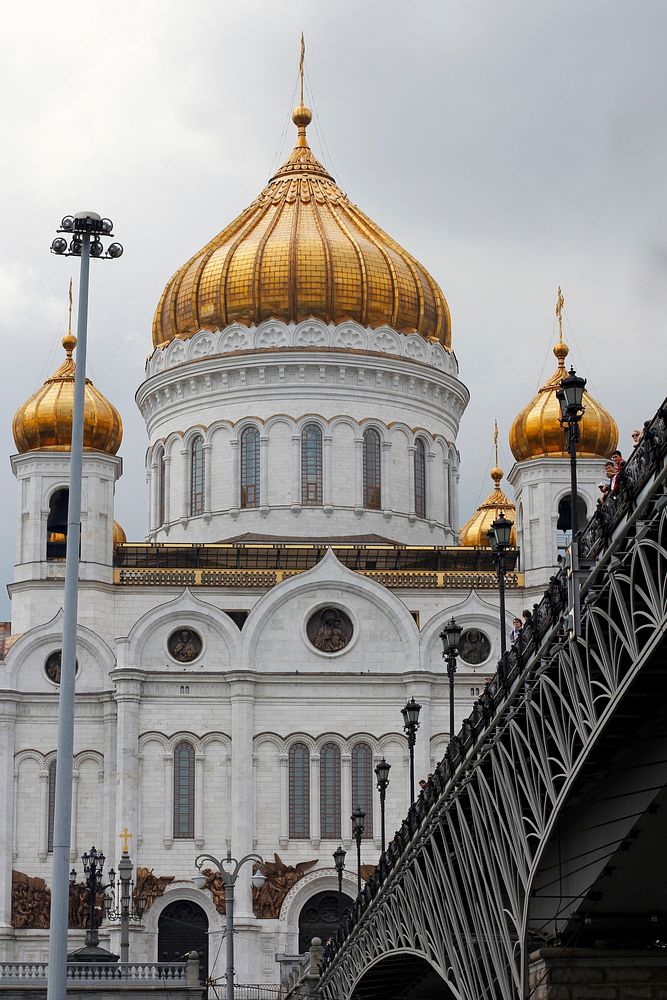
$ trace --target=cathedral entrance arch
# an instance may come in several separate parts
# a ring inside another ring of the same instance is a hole
[[[309,948],[313,937],[319,937],[323,943],[335,934],[338,926],[338,893],[331,891],[323,891],[309,898],[303,905],[299,914],[299,953],[304,954]],[[343,901],[344,912],[348,909],[351,901],[348,896],[344,894]]]
[[[158,924],[158,961],[183,961],[189,951],[195,951],[199,954],[200,968],[200,980],[204,983],[208,974],[208,918],[202,907],[190,900],[180,899],[166,906],[160,914]]]

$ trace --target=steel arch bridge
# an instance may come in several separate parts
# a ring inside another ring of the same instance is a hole
[[[360,1000],[412,996],[515,1000],[530,995],[528,976],[531,950],[543,943],[562,944],[574,940],[598,913],[608,931],[623,920],[601,901],[600,883],[615,872],[609,861],[628,851],[636,837],[638,819],[656,809],[667,780],[667,716],[663,706],[664,673],[667,666],[667,400],[647,427],[641,444],[627,464],[623,487],[615,504],[605,504],[582,532],[580,544],[581,569],[559,571],[534,612],[531,632],[510,652],[405,821],[335,939],[325,949],[316,994],[326,1000]],[[404,970],[411,970],[411,987],[403,989]],[[428,984],[424,992],[414,991],[419,981]],[[661,844],[667,827],[659,827]]]

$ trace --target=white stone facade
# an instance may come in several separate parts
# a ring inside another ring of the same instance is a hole
[[[268,587],[211,585],[188,588],[175,578],[129,586],[114,575],[112,538],[114,484],[121,471],[120,459],[92,453],[85,456],[74,770],[72,860],[95,842],[114,865],[120,856],[119,830],[129,827],[133,862],[175,879],[132,933],[131,958],[157,959],[160,913],[175,899],[196,901],[208,916],[210,973],[220,975],[223,920],[209,895],[191,882],[195,855],[258,852],[269,861],[276,851],[289,866],[316,858],[317,864],[288,892],[276,919],[254,917],[247,869],[239,880],[236,897],[236,966],[240,982],[276,982],[275,954],[297,951],[300,911],[315,894],[338,887],[331,854],[340,842],[348,851],[345,893],[356,892],[356,862],[351,839],[352,757],[358,743],[369,746],[374,766],[383,756],[392,764],[387,800],[387,837],[399,826],[409,804],[409,760],[400,709],[413,694],[422,706],[415,756],[417,779],[426,777],[447,749],[448,688],[438,635],[448,617],[484,633],[490,644],[487,658],[476,666],[459,661],[455,692],[457,725],[469,714],[500,654],[497,591],[443,584],[429,590],[413,580],[391,590],[343,565],[331,551],[313,568]],[[310,322],[296,326],[273,323],[200,334],[153,353],[136,398],[148,428],[149,541],[210,543],[244,533],[323,540],[374,534],[391,538],[398,545],[456,545],[459,517],[457,431],[468,397],[452,353],[416,335]],[[46,559],[45,516],[52,491],[67,484],[67,455],[44,451],[11,458],[18,485],[17,566],[12,596],[12,641],[0,668],[0,790],[6,803],[0,823],[0,959],[45,959],[49,931],[11,927],[11,869],[50,880],[51,862],[48,842],[49,770],[56,748],[58,685],[45,674],[45,659],[61,645],[64,562]],[[566,483],[567,462],[548,461],[516,467],[513,480],[521,498],[538,484],[533,505],[519,532],[534,590],[509,589],[506,623],[529,602],[555,563],[553,507]],[[323,503],[304,507],[300,497],[300,434],[305,422],[316,422],[323,432]],[[194,754],[194,811],[192,837],[174,834],[174,751],[184,741]],[[295,742],[308,747],[309,835],[290,836],[289,754]],[[354,627],[351,642],[340,652],[323,653],[309,641],[306,628],[310,615],[327,605],[344,611]],[[321,753],[330,743],[340,755],[340,837],[326,837],[320,824]],[[260,504],[248,510],[240,504],[239,436],[245,426],[256,426],[260,435]],[[363,507],[361,441],[369,425],[378,431],[382,444],[382,504],[377,511]],[[188,443],[194,433],[204,436],[204,510],[190,517]],[[166,641],[177,628],[193,628],[202,639],[202,652],[187,664],[172,658]],[[426,446],[426,516],[416,516],[413,476],[415,443],[421,436]],[[379,799],[373,794],[372,836],[363,841],[362,862],[374,864],[380,849]],[[117,931],[103,927],[101,942],[118,947]],[[164,449],[164,500],[155,480]],[[227,611],[248,612],[241,630]],[[581,489],[590,497],[592,479],[585,473]]]

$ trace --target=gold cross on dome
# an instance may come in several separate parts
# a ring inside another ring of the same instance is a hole
[[[129,847],[128,843],[129,839],[132,839],[133,835],[128,830],[126,825],[122,832],[117,836],[123,841],[122,848],[123,853],[128,853],[128,849]]]
[[[563,308],[565,300],[560,286],[559,285],[557,292],[557,299],[556,310],[555,310],[559,325],[560,340],[562,341],[562,316]]]

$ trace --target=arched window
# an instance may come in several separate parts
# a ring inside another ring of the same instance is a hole
[[[368,509],[379,510],[381,506],[381,441],[379,433],[374,428],[368,428],[363,435],[363,506]]]
[[[372,764],[373,758],[371,748],[366,744],[360,743],[355,745],[352,752],[352,806],[355,810],[358,804],[365,812],[364,830],[363,838],[373,838],[373,796],[374,774]]]
[[[322,505],[323,500],[322,473],[322,430],[317,424],[309,424],[304,427],[301,437],[301,499],[302,505]]]
[[[197,516],[203,514],[204,504],[204,486],[205,480],[203,438],[199,435],[193,439],[190,448],[190,516]]]
[[[158,484],[158,524],[163,525],[166,519],[165,514],[166,510],[165,497],[166,484],[165,483],[165,455],[163,447],[159,453],[157,466]]]
[[[174,771],[173,800],[173,839],[194,838],[195,786],[195,771],[194,748],[188,741],[181,741],[175,746],[173,763]]]
[[[322,747],[320,755],[320,835],[322,839],[338,839],[341,835],[341,773],[340,750],[336,744],[328,743]]]
[[[49,502],[49,511],[47,521],[47,535],[46,556],[47,560],[54,559],[64,559],[66,555],[69,492],[66,487],[55,491],[52,495]]]
[[[50,763],[48,769],[48,800],[47,823],[47,849],[49,853],[53,852],[54,840],[55,797],[56,791],[56,759],[54,758]]]
[[[422,518],[426,518],[426,449],[425,444],[422,438],[417,438],[415,446],[414,461],[414,482],[415,504],[415,512],[418,517]]]
[[[308,747],[302,743],[295,743],[290,747],[289,754],[289,834],[290,838],[308,838],[310,833],[309,815],[310,811],[310,790],[309,785],[310,757]]]
[[[249,508],[258,507],[260,503],[260,438],[259,431],[254,427],[248,427],[241,433],[241,454],[240,458],[241,468],[241,491],[240,504],[241,508]]]

